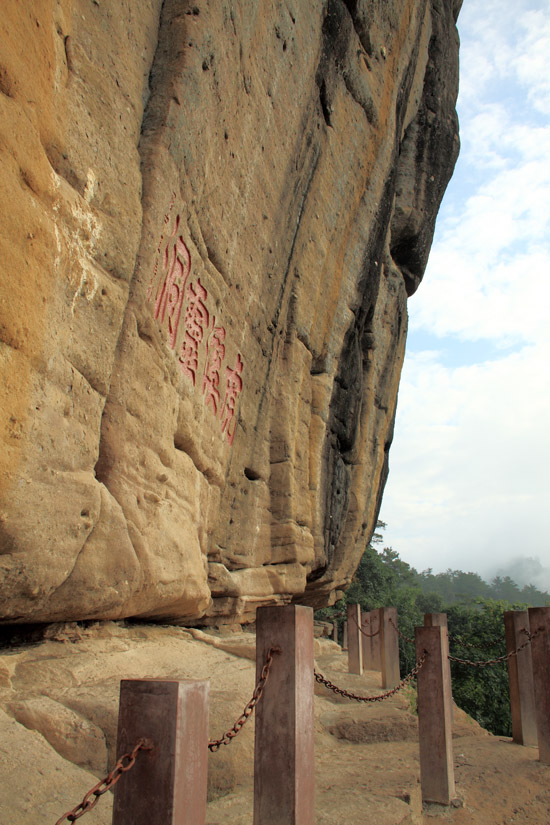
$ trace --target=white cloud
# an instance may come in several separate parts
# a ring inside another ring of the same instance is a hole
[[[529,101],[533,107],[543,114],[550,115],[550,73],[548,69],[548,56],[550,52],[550,19],[547,6],[546,11],[540,10],[528,12],[521,16],[519,21],[520,25],[525,31],[518,55],[513,61],[513,66],[519,82],[528,88],[528,95]]]
[[[550,347],[530,347],[497,361],[449,370],[425,353],[408,358],[400,390],[396,436],[390,456],[390,476],[380,516],[388,523],[387,539],[407,562],[422,569],[429,566],[439,569],[454,568],[485,570],[520,554],[545,557],[548,548],[547,503],[550,486],[550,434],[546,423],[550,420],[550,385],[548,366]]]
[[[483,168],[480,158],[490,156],[493,160],[477,178],[477,186],[464,203],[454,202],[442,211],[423,285],[410,301],[411,329],[425,329],[442,336],[451,334],[475,340],[489,338],[501,343],[522,341],[533,342],[547,335],[547,311],[550,304],[550,128],[529,128],[523,124],[510,124],[500,142],[497,137],[506,116],[501,109],[492,108],[484,117],[483,128],[478,131],[484,152],[470,154],[458,169]]]
[[[464,4],[459,19],[459,29],[461,33],[461,66],[460,89],[461,105],[465,114],[484,101],[492,84],[501,84],[502,97],[506,97],[511,82],[524,89],[530,104],[543,115],[550,112],[550,77],[548,71],[548,55],[550,51],[550,22],[547,8],[540,8],[545,4],[526,0],[482,0],[476,3]]]
[[[433,252],[431,267],[432,279],[422,286],[415,304],[411,303],[411,331],[423,329],[442,337],[453,335],[462,340],[478,341],[484,339],[492,340],[498,347],[525,342],[532,343],[545,339],[549,332],[548,318],[550,303],[550,259],[545,249],[532,248],[526,253],[516,255],[492,267],[489,260],[475,270],[472,266],[472,258],[454,249],[443,253],[439,248]]]
[[[488,576],[519,556],[549,559],[550,531],[546,515],[550,493],[550,222],[550,126],[540,116],[550,111],[550,20],[536,0],[480,0],[464,5],[459,21],[462,38],[460,112],[463,150],[440,217],[424,283],[409,303],[411,331],[424,331],[441,337],[441,351],[407,353],[400,389],[395,439],[390,455],[390,474],[380,515],[388,524],[386,539],[405,560],[417,567],[472,569]],[[445,367],[444,352],[451,342],[488,342],[499,357],[460,367]]]

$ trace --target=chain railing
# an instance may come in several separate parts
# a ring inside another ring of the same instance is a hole
[[[382,694],[369,697],[358,695],[339,687],[328,680],[322,674],[315,670],[314,673],[315,680],[336,694],[360,702],[371,702],[382,701],[394,695],[401,690],[417,675],[424,663],[426,658],[426,653],[425,651],[411,672],[404,677],[394,688]]]
[[[355,625],[359,630],[362,635],[368,638],[373,638],[380,634],[380,626],[378,629],[375,633],[368,633],[359,625],[355,616],[356,615],[352,615],[352,620]]]
[[[246,705],[243,712],[230,729],[224,733],[220,739],[209,741],[208,748],[211,752],[215,752],[223,745],[229,744],[232,740],[240,731],[253,712],[255,707],[260,700],[269,675],[271,665],[275,654],[280,652],[279,648],[274,647],[269,649],[259,678],[251,699]]]
[[[519,631],[527,636],[527,641],[519,646],[515,650],[498,657],[482,661],[464,659],[450,655],[448,656],[449,660],[461,664],[477,667],[483,667],[492,666],[506,661],[512,657],[517,656],[520,651],[524,649],[530,644],[532,639],[544,629],[540,628],[532,634],[527,628],[523,628]],[[474,644],[465,642],[458,637],[449,635],[449,640],[463,647],[471,649],[492,649],[502,641],[498,639],[495,643],[487,644]],[[401,639],[411,644],[415,644],[415,640],[402,633],[390,617],[388,622],[393,628]],[[352,620],[355,625],[364,636],[371,638],[379,634],[380,628],[373,634],[367,633],[358,623],[355,615],[352,615]],[[316,673],[315,678],[320,682],[339,694],[340,690],[324,679],[321,675]],[[353,698],[358,698],[345,691],[340,694]],[[391,691],[389,694],[384,694],[381,698],[386,698],[386,695],[392,695]],[[416,669],[416,667],[412,672],[414,676]],[[364,697],[360,701],[367,701]]]
[[[459,637],[448,634],[448,638],[450,642],[453,642],[465,648],[472,649],[481,649],[491,650],[501,643],[502,639],[497,640],[493,643],[485,644],[481,643],[475,644],[465,642]],[[403,634],[400,630],[394,623],[390,617],[389,622],[401,639],[411,644],[415,644],[415,640]],[[524,629],[522,632],[529,632]]]
[[[461,664],[477,667],[482,667],[491,666],[506,661],[511,658],[518,655],[519,652],[531,644],[531,640],[537,636],[545,628],[539,627],[533,634],[526,630],[528,637],[527,641],[520,645],[515,650],[498,657],[483,661],[469,660],[456,657],[449,655],[448,660]]]
[[[449,660],[458,663],[476,667],[482,667],[491,666],[505,661],[514,656],[517,656],[519,652],[525,648],[531,643],[531,639],[540,633],[543,628],[540,628],[532,634],[527,628],[522,628],[520,632],[523,633],[528,637],[526,642],[519,646],[515,650],[498,657],[484,661],[480,661],[464,659],[450,655],[448,656]],[[458,638],[449,636],[449,639],[454,641],[462,646],[467,648],[490,649],[497,645],[477,645],[465,643]],[[390,617],[389,622],[401,639],[412,644],[416,644],[414,640],[404,635],[394,623]]]
[[[415,640],[404,635],[394,623],[390,616],[389,621],[389,623],[394,629],[400,638],[409,643],[414,644],[415,644]]]
[[[501,644],[503,640],[499,639],[492,643],[482,643],[474,644],[463,641],[460,637],[449,634],[448,635],[449,642],[452,642],[462,647],[469,649],[490,650],[494,649],[497,645]],[[415,640],[403,634],[390,617],[389,622],[401,639],[411,644],[415,644]],[[531,635],[527,629],[523,628],[520,632],[527,634],[530,640]],[[494,661],[499,661],[503,659],[499,659]],[[488,660],[491,662],[494,660]]]
[[[55,825],[61,825],[64,821],[73,822],[91,810],[97,803],[100,797],[113,787],[118,781],[122,774],[130,770],[134,766],[139,750],[151,750],[153,746],[150,740],[139,739],[132,751],[121,756],[108,776],[91,788],[78,805],[58,819]],[[259,678],[251,699],[245,707],[241,715],[230,729],[224,733],[220,739],[208,742],[208,748],[211,752],[215,752],[224,744],[229,744],[240,731],[253,712],[261,697],[268,678],[274,655],[279,652],[279,648],[270,648],[268,652]]]
[[[55,825],[62,825],[65,821],[73,822],[94,808],[102,795],[113,788],[123,774],[132,769],[140,751],[150,751],[153,747],[153,742],[149,739],[139,738],[132,751],[122,755],[108,775],[89,790],[80,803],[58,819]],[[229,744],[240,731],[261,699],[275,655],[281,652],[279,647],[271,647],[267,652],[261,672],[251,698],[244,708],[242,713],[231,728],[218,739],[209,741],[207,747],[211,752],[215,752],[223,745]],[[415,678],[425,663],[428,654],[425,649],[422,656],[417,660],[413,669],[390,690],[374,696],[363,696],[340,687],[329,680],[314,668],[314,677],[317,682],[339,696],[362,703],[379,702],[397,694]],[[519,631],[526,636],[526,641],[517,646],[515,650],[498,657],[482,661],[464,659],[449,655],[447,659],[456,663],[476,667],[485,667],[502,663],[517,655],[529,645],[545,629],[541,626],[532,633],[525,627]],[[415,643],[399,631],[398,627],[390,617],[389,622],[400,637],[408,642]],[[351,618],[365,636],[374,636],[380,633],[368,634],[362,630],[355,617]]]
[[[91,788],[78,805],[58,819],[55,825],[61,825],[65,820],[73,822],[91,810],[97,803],[100,797],[113,787],[124,773],[128,771],[134,766],[138,754],[141,749],[147,751],[153,749],[153,744],[148,739],[139,739],[132,751],[121,756],[108,776]]]
[[[461,637],[450,634],[448,635],[449,641],[455,644],[468,649],[489,650],[494,650],[494,648],[503,643],[504,639],[503,638],[497,639],[493,642],[487,643],[471,643],[464,641]]]

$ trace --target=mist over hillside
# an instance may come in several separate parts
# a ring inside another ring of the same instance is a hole
[[[506,565],[495,570],[494,576],[505,577],[509,577],[520,586],[532,585],[541,590],[550,591],[550,567],[543,565],[538,557],[522,557],[518,556]]]

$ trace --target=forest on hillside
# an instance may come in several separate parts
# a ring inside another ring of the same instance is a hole
[[[531,585],[519,586],[508,576],[497,576],[487,583],[477,573],[452,570],[436,574],[430,569],[420,572],[401,559],[398,552],[386,546],[379,552],[373,545],[383,543],[381,531],[386,526],[380,521],[372,543],[366,548],[351,584],[343,598],[333,606],[317,611],[316,619],[343,622],[342,614],[347,604],[359,603],[364,611],[386,606],[397,607],[400,633],[409,638],[414,638],[414,627],[423,625],[425,613],[447,613],[451,655],[457,658],[479,661],[497,658],[506,654],[503,615],[505,611],[525,609],[536,606],[550,606],[550,594]],[[473,667],[451,661],[453,700],[488,730],[498,735],[511,736],[511,726],[507,665],[505,661],[488,667]],[[414,645],[400,637],[400,660],[402,677],[410,672],[416,663]]]

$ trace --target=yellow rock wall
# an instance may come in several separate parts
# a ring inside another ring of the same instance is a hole
[[[456,1],[276,0],[122,0],[37,0],[31,4],[5,0],[0,21],[0,439],[0,572],[3,578],[3,622],[146,616],[199,624],[253,618],[256,605],[291,599],[321,605],[348,583],[376,523],[387,466],[407,324],[406,301],[422,278],[438,206],[458,152],[455,104],[457,67]]]

